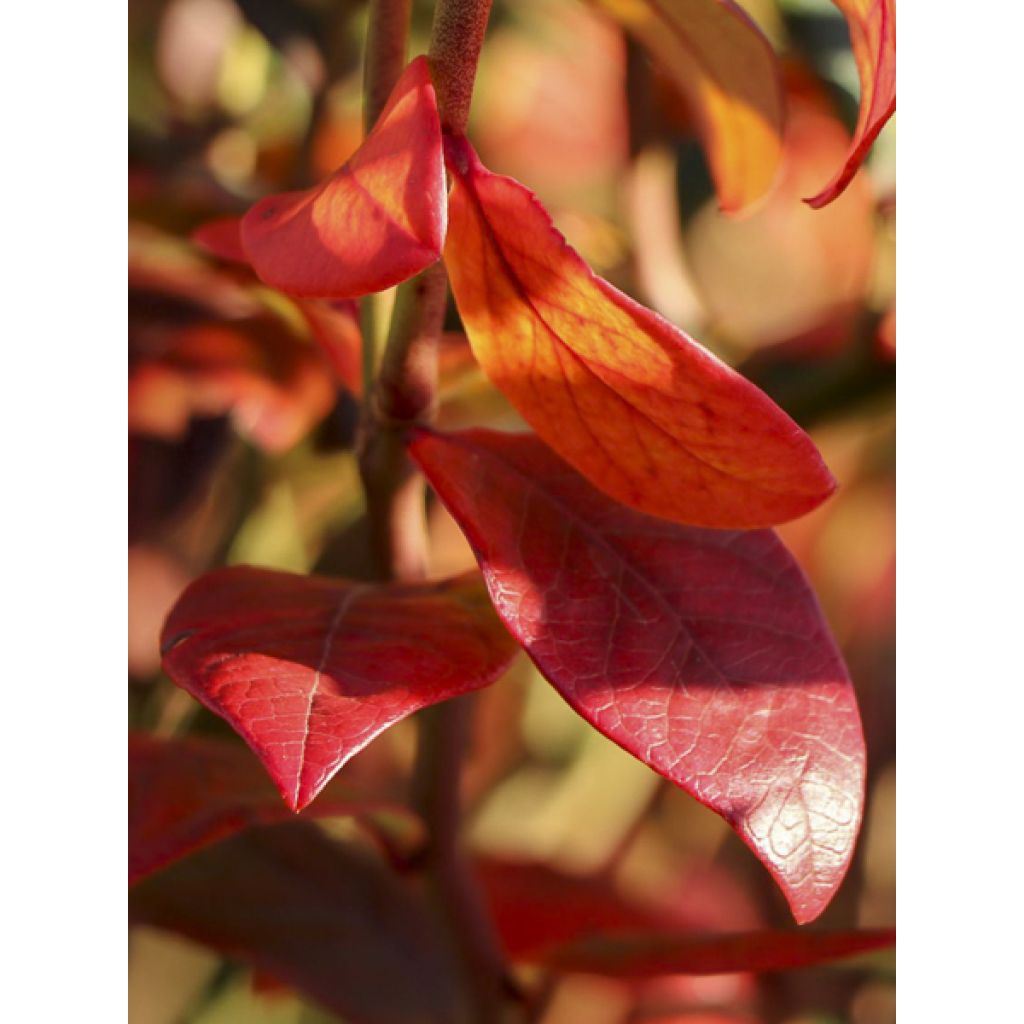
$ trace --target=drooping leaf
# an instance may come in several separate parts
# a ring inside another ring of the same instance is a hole
[[[240,746],[202,738],[161,739],[145,734],[129,734],[129,885],[193,852],[250,826],[292,819],[292,814],[279,799],[276,789],[254,757]],[[408,816],[392,786],[378,773],[360,775],[357,787],[336,777],[310,811],[322,816],[361,816],[381,810]]]
[[[478,577],[473,573],[448,581],[409,585],[373,585],[243,567],[218,570],[200,578],[186,590],[168,618],[161,641],[164,668],[172,679],[235,728],[263,762],[287,804],[296,811],[308,805],[343,764],[389,726],[419,709],[492,683],[510,663],[517,648],[494,615]]]
[[[298,300],[297,304],[300,312],[309,326],[311,333],[323,350],[341,383],[358,398],[362,393],[362,339],[357,304],[352,300]]]
[[[817,209],[831,202],[843,192],[866,158],[872,144],[885,124],[895,111],[896,100],[895,35],[895,0],[832,0],[846,17],[861,87],[860,107],[855,133],[844,163],[830,182],[818,194],[805,201],[813,208]]]
[[[598,5],[618,20],[656,59],[687,98],[697,120],[722,209],[728,212],[740,211],[764,195],[773,184],[780,161],[784,110],[784,101],[777,60],[770,43],[745,11],[731,0],[596,0]]]
[[[485,372],[547,443],[607,494],[643,512],[697,525],[740,528],[770,525],[805,513],[825,499],[836,486],[809,437],[760,391],[682,332],[597,277],[566,242],[536,198],[516,181],[487,172],[465,139],[446,139],[446,151],[455,182],[450,199],[450,227],[445,257],[455,298],[474,352]]]
[[[199,852],[140,882],[130,893],[129,906],[132,921],[166,929],[250,963],[342,1015],[363,1024],[435,1024],[463,1019],[454,967],[445,952],[449,945],[437,934],[420,900],[379,862],[356,847],[330,840],[309,822],[256,827]]]
[[[774,875],[800,923],[820,915],[847,871],[863,811],[864,745],[856,701],[848,675],[812,593],[796,563],[771,531],[733,532],[682,527],[623,508],[600,493],[533,437],[478,430],[449,435],[418,431],[410,449],[474,548],[497,612],[546,677],[578,713],[615,742],[721,815]]]
[[[601,935],[581,938],[561,948],[548,950],[536,959],[547,967],[558,971],[591,973],[620,978],[646,978],[669,974],[705,975],[748,971],[761,973],[808,967],[890,947],[895,943],[895,929],[865,929],[842,931],[797,931],[767,930],[725,935],[660,934]]]
[[[352,298],[384,289],[413,276],[439,258],[444,239],[446,214],[446,191],[436,99],[425,57],[412,61],[397,83],[374,129],[349,161],[320,186],[307,191],[269,196],[252,207],[241,221],[242,247],[262,281],[295,297]]]

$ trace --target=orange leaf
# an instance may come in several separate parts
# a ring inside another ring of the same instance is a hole
[[[771,45],[748,15],[733,0],[597,0],[598,4],[620,22],[660,62],[689,101],[698,122],[722,209],[734,213],[756,201],[772,187],[780,159],[784,104],[777,62]]]
[[[490,378],[550,446],[608,495],[643,512],[694,525],[742,528],[765,526],[791,519],[816,507],[836,486],[810,439],[766,395],[679,330],[596,276],[556,229],[535,196],[516,181],[487,172],[465,139],[447,139],[447,154],[455,182],[450,199],[450,229],[445,258],[456,301],[476,358]]]
[[[445,182],[436,99],[425,57],[414,60],[401,76],[376,126],[351,159],[323,184],[308,191],[268,196],[250,209],[241,222],[242,244],[256,273],[267,284],[297,297],[350,298],[381,290],[408,279],[440,258],[445,228]]]
[[[886,122],[895,111],[896,101],[895,56],[895,0],[833,0],[846,17],[861,84],[860,109],[855,133],[843,165],[829,184],[816,195],[806,201],[813,209],[824,207],[843,192],[865,159],[872,144]]]

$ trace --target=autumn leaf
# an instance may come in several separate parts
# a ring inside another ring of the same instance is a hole
[[[796,563],[771,531],[736,532],[682,527],[626,509],[604,496],[533,437],[478,430],[445,436],[420,430],[410,450],[473,547],[498,614],[557,691],[594,727],[722,816],[767,867],[781,887],[798,922],[812,921],[825,908],[848,868],[863,811],[864,744],[854,691],[813,594]]]
[[[256,827],[201,851],[140,882],[129,894],[130,920],[171,931],[250,964],[321,1003],[346,1019],[368,1024],[428,1024],[465,1019],[458,988],[457,971],[447,951],[449,947],[415,892],[361,848],[329,839],[309,822],[293,821],[286,824]]]
[[[412,61],[397,83],[374,129],[349,161],[321,185],[308,191],[267,196],[248,211],[241,223],[242,246],[257,274],[265,283],[294,296],[317,298],[351,298],[387,288],[413,276],[440,258],[445,233],[446,191],[436,99],[425,57]]]
[[[241,217],[225,216],[201,224],[192,233],[191,238],[195,244],[206,252],[222,260],[248,264],[249,260],[242,246],[241,235]]]
[[[474,352],[484,371],[546,442],[604,492],[641,511],[688,524],[724,527],[763,527],[801,515],[821,503],[836,486],[810,439],[762,392],[675,327],[598,278],[566,242],[534,195],[514,180],[487,172],[465,138],[446,139],[447,159],[455,181],[450,200],[450,229],[444,255],[455,299]]]
[[[817,195],[804,201],[817,210],[833,201],[843,192],[866,158],[872,144],[885,124],[895,111],[896,100],[895,45],[895,0],[832,0],[846,17],[861,87],[859,114],[854,136],[844,163],[833,178]]]
[[[875,929],[832,931],[788,931],[770,929],[743,933],[716,935],[698,935],[683,933],[600,935],[586,936],[563,947],[549,950],[535,959],[555,971],[589,973],[620,978],[647,978],[670,974],[706,975],[749,971],[758,973],[789,970],[832,962],[859,954],[889,948],[895,943],[895,929]]]
[[[253,756],[242,746],[196,737],[165,739],[139,733],[129,734],[129,885],[185,856],[246,828],[290,819],[292,815],[279,798],[272,783]],[[378,773],[359,775],[357,787],[335,776],[311,811],[321,816],[364,816],[383,810],[406,817],[412,816],[400,803],[393,787]]]
[[[492,683],[508,665],[517,649],[492,612],[478,577],[473,573],[449,581],[407,585],[373,585],[234,566],[204,575],[187,589],[167,619],[161,643],[165,671],[177,683],[233,726],[262,760],[286,803],[295,811],[307,806],[345,762],[393,723],[421,708]]]
[[[784,101],[777,60],[771,45],[745,11],[731,0],[595,0],[598,6],[615,18],[653,55],[687,99],[697,120],[722,210],[735,213],[755,202],[772,187],[780,161],[784,111]]]

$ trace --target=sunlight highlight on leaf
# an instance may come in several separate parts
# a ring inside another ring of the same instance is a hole
[[[672,325],[596,276],[553,226],[551,218],[528,189],[483,167],[465,138],[446,139],[446,154],[455,182],[450,199],[450,227],[445,260],[456,302],[476,357],[491,380],[547,443],[607,494],[641,511],[686,523],[720,527],[759,527],[785,521],[809,511],[831,495],[835,482],[808,436],[760,390]]]

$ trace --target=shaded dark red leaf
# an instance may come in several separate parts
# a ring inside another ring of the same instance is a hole
[[[583,935],[598,932],[649,931],[680,923],[649,909],[636,906],[622,899],[608,879],[589,876],[574,877],[539,863],[504,861],[490,858],[477,862],[476,871],[487,897],[491,912],[506,952],[513,959],[527,958],[543,950],[564,945]]]
[[[861,87],[861,94],[858,121],[845,161],[831,181],[817,195],[805,201],[813,208],[819,208],[831,202],[843,192],[866,158],[872,144],[882,128],[895,111],[896,100],[895,37],[895,0],[832,0],[846,17]]]
[[[822,502],[834,490],[835,482],[808,436],[762,392],[672,325],[601,280],[567,244],[533,194],[513,180],[486,171],[465,139],[446,139],[446,153],[455,181],[450,200],[450,227],[445,256],[454,295],[476,358],[490,378],[549,445],[607,494],[642,511],[681,522],[722,527],[766,526],[801,515]]]
[[[813,966],[893,946],[895,942],[895,929],[866,929],[842,931],[794,931],[766,930],[724,935],[695,935],[687,933],[642,935],[606,935],[586,937],[558,949],[549,950],[536,959],[547,967],[558,971],[592,973],[621,978],[645,978],[668,974],[691,974],[702,975],[739,972],[771,972]]]
[[[266,283],[296,297],[352,298],[389,287],[411,277],[440,258],[445,233],[446,191],[437,106],[426,58],[414,59],[401,77],[373,130],[350,160],[322,185],[308,191],[268,196],[251,208],[241,221],[242,246],[258,276]]]
[[[504,671],[517,648],[494,615],[478,575],[470,574],[449,581],[409,585],[371,585],[237,566],[205,575],[187,589],[168,618],[162,637],[163,666],[171,678],[235,728],[263,762],[287,804],[297,811],[308,804],[342,765],[391,724],[426,706],[490,684]]]
[[[499,616],[568,703],[596,728],[725,818],[777,879],[798,922],[812,921],[824,909],[847,871],[863,811],[864,745],[855,697],[844,665],[800,568],[771,531],[732,532],[686,528],[631,511],[606,498],[534,437],[479,430],[450,435],[418,431],[410,449],[473,546]]]
[[[253,755],[240,746],[201,738],[161,739],[145,734],[129,735],[129,885],[192,852],[250,826],[292,819],[292,813],[281,801],[274,786]],[[365,815],[382,810],[413,817],[397,800],[394,787],[378,773],[359,777],[357,787],[335,777],[314,807],[319,816]]]
[[[310,823],[294,822],[283,825],[256,827],[201,851],[139,883],[129,894],[131,920],[172,931],[235,958],[243,959],[350,1020],[366,1024],[436,1024],[464,1019],[453,966],[446,955],[447,943],[436,931],[417,896],[366,852],[329,839]]]

